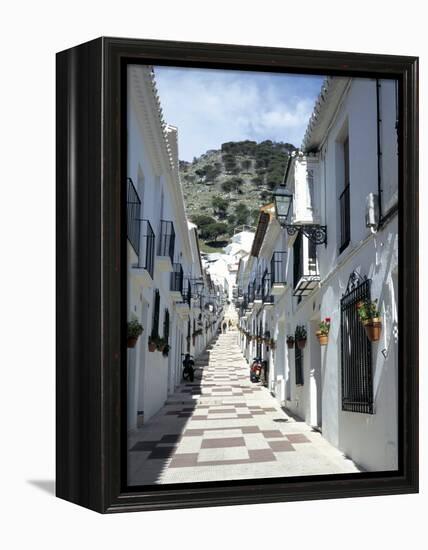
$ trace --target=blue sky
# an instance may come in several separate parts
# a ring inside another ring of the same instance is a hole
[[[204,69],[164,67],[155,66],[155,77],[166,123],[178,126],[179,152],[179,159],[189,161],[210,149],[218,149],[223,142],[250,139],[258,142],[268,139],[292,143],[296,146],[300,146],[306,127],[323,80],[322,76],[314,76]]]

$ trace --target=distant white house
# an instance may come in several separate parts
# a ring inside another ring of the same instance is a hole
[[[326,243],[316,245],[301,232],[291,235],[278,222],[273,204],[262,208],[250,255],[240,265],[238,274],[239,288],[236,304],[240,307],[241,345],[246,357],[261,356],[267,363],[267,384],[278,400],[291,411],[322,432],[323,436],[364,469],[373,471],[397,469],[398,432],[397,363],[398,330],[397,319],[398,252],[397,200],[398,196],[397,109],[396,83],[391,80],[333,78],[325,80],[301,148],[288,164],[285,182],[287,190],[294,195],[289,225],[326,226]],[[379,341],[370,342],[357,315],[357,304],[368,299],[377,301],[382,321],[382,333]],[[316,336],[320,320],[331,318],[328,345],[321,346]],[[299,326],[308,332],[304,349],[287,346],[287,336],[294,337]]]

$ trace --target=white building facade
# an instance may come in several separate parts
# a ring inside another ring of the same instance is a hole
[[[250,258],[238,270],[241,345],[247,360],[257,355],[267,362],[267,384],[278,400],[290,411],[321,431],[324,437],[365,470],[372,471],[397,469],[398,405],[397,345],[398,235],[397,213],[398,187],[397,93],[395,80],[329,78],[324,83],[300,151],[289,162],[285,178],[286,189],[294,195],[288,225],[302,228],[293,235],[278,223],[273,204],[262,208]],[[377,301],[382,321],[382,332],[379,341],[370,342],[357,315],[357,303],[368,299]],[[325,226],[326,241],[315,245],[305,234],[304,227]],[[321,346],[316,336],[321,321],[330,318],[329,344]],[[287,343],[287,337],[296,337],[297,327],[305,327],[307,338],[303,349]]]
[[[128,322],[137,320],[145,329],[134,347],[128,349],[128,429],[135,429],[148,420],[160,409],[182,379],[182,354],[189,353],[197,357],[216,333],[222,317],[222,290],[214,285],[203,269],[200,256],[196,227],[187,220],[178,169],[177,129],[164,123],[156,89],[152,67],[136,65],[128,68],[128,103],[127,123],[128,127],[127,190],[127,310]],[[166,339],[168,347],[165,352],[148,350],[150,337]]]

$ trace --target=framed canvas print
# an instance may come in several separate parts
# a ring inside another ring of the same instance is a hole
[[[57,54],[57,496],[100,512],[113,512],[408,493],[418,491],[418,138],[418,58],[196,43],[100,38]]]

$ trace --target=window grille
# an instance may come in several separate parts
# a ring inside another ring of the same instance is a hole
[[[340,230],[339,253],[341,253],[348,245],[350,241],[350,182],[349,159],[349,139],[347,138],[343,144],[344,166],[344,187],[342,192],[339,197],[340,217]]]
[[[152,332],[152,336],[158,336],[159,334],[159,324],[160,302],[160,296],[159,291],[157,288],[155,291],[154,306],[153,313]]]
[[[341,300],[341,376],[342,398],[342,410],[361,413],[373,414],[373,391],[371,346],[357,312],[357,304],[362,301],[370,300],[370,280],[361,278],[359,274],[353,272],[350,277],[346,291]]]
[[[304,385],[303,367],[303,363],[304,359],[303,354],[303,349],[300,349],[297,345],[297,343],[295,343],[295,377],[296,381],[295,380],[296,385]],[[295,342],[297,341],[297,332],[295,335]]]
[[[139,255],[140,241],[140,224],[141,202],[132,180],[131,178],[127,178],[127,237],[136,254]]]
[[[168,344],[169,340],[170,320],[170,317],[168,309],[165,309],[164,322],[164,336],[163,336],[167,344]]]

